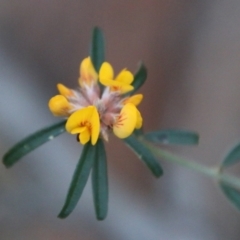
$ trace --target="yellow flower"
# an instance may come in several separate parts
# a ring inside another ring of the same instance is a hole
[[[101,66],[99,73],[99,80],[104,86],[111,87],[109,88],[113,91],[118,91],[122,94],[126,93],[134,89],[134,88],[131,84],[133,81],[133,74],[129,71],[125,69],[124,69],[119,73],[115,79],[116,80],[113,80],[114,76],[114,72],[112,67],[108,62],[104,62]]]
[[[50,99],[49,104],[50,111],[56,116],[60,116],[67,117],[66,130],[72,134],[78,134],[78,139],[81,144],[85,144],[90,141],[92,145],[95,145],[100,135],[106,140],[108,140],[108,133],[113,132],[118,138],[125,138],[131,135],[135,129],[141,128],[142,124],[142,117],[137,107],[143,99],[143,94],[138,94],[126,97],[124,94],[134,89],[131,84],[133,81],[133,74],[124,68],[113,81],[113,69],[109,63],[104,62],[101,67],[98,75],[94,68],[90,57],[86,57],[80,64],[80,73],[79,82],[80,88],[77,90],[70,89],[62,84],[58,84],[57,87],[60,95],[57,95]],[[98,80],[98,76],[100,82],[107,87],[101,90]]]
[[[95,70],[91,60],[90,57],[87,57],[81,62],[80,67],[80,74],[79,83],[82,88],[84,84],[85,84],[89,86],[92,84],[96,83],[98,78],[98,74],[97,74],[96,70]]]
[[[68,101],[64,96],[60,95],[57,95],[53,97],[50,99],[48,106],[49,104],[50,111],[54,114],[52,115],[59,116],[68,116],[71,109],[72,108]]]
[[[91,139],[92,146],[93,145],[95,145],[99,136],[100,130],[100,122],[98,113],[96,107],[92,106],[87,107],[79,110],[75,112],[69,117],[67,122],[66,125],[66,129],[69,133],[74,134],[79,134],[79,139],[82,144],[88,143],[87,142]]]
[[[122,109],[120,113],[117,117],[115,122],[113,126],[113,131],[116,136],[120,138],[125,138],[131,135],[135,128],[141,128],[142,124],[142,118],[140,113],[137,109],[134,104],[130,103],[127,103]]]

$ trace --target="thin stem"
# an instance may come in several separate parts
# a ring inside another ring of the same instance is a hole
[[[193,170],[208,176],[214,179],[219,182],[223,182],[228,185],[235,188],[240,190],[240,179],[234,176],[229,174],[223,173],[219,170],[219,168],[205,166],[196,162],[188,160],[182,157],[180,157],[165,150],[159,148],[159,147],[155,146],[152,144],[141,138],[138,139],[157,156],[168,161],[175,163],[183,167],[185,167]]]

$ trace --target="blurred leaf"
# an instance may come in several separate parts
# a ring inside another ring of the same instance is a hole
[[[9,150],[3,157],[3,161],[4,165],[8,168],[15,164],[19,159],[28,153],[32,151],[46,142],[52,140],[59,135],[64,132],[65,132],[65,126],[66,120],[65,120],[51,126],[38,131],[35,133],[27,137],[18,143]]]
[[[229,186],[226,184],[222,182],[220,182],[220,186],[223,192],[230,202],[239,210],[240,210],[240,191],[234,188]]]
[[[105,149],[104,144],[102,139],[99,139],[95,147],[96,147],[96,156],[93,167],[92,176],[92,185],[94,202],[95,208],[96,216],[98,220],[103,220],[107,216],[108,206],[108,182],[107,169],[107,165]]]
[[[222,162],[222,167],[228,167],[239,162],[240,162],[240,143],[239,143],[231,149],[224,159],[223,164]]]
[[[163,172],[162,168],[158,162],[158,161],[149,149],[147,148],[132,135],[129,137],[124,139],[124,141],[136,154],[147,166],[152,173],[153,173],[155,177],[160,177],[163,173]]]
[[[105,48],[104,37],[103,33],[101,29],[97,27],[96,27],[93,29],[91,46],[90,51],[90,56],[94,66],[98,73],[101,66],[105,59]]]
[[[144,131],[143,132],[143,127],[139,128],[141,129],[135,129],[134,131],[134,135],[137,137],[142,136]]]
[[[96,149],[94,145],[93,147],[89,141],[87,144],[85,144],[79,161],[75,170],[65,202],[65,203],[61,211],[58,216],[60,218],[65,218],[73,211],[77,204],[81,196],[88,179],[91,170],[93,165],[94,160],[96,156]]]
[[[163,130],[151,132],[144,134],[144,138],[149,141],[156,143],[169,144],[188,145],[195,145],[199,143],[199,137],[198,133],[190,131],[183,130],[169,129],[167,130]]]
[[[125,95],[131,95],[133,94],[143,85],[147,78],[147,70],[143,63],[140,63],[140,66],[137,72],[135,73],[133,83],[131,84],[134,88],[135,89],[128,93]]]

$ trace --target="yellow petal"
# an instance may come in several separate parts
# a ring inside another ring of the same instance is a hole
[[[71,132],[71,134],[76,134],[84,132],[87,128],[85,127],[76,127],[78,128],[74,128]]]
[[[100,121],[98,112],[95,106],[89,106],[87,107],[79,110],[75,112],[69,117],[67,122],[66,125],[66,129],[69,133],[73,134],[80,133],[79,139],[82,144],[84,144],[91,139],[91,140],[92,145],[95,145],[98,139],[100,131]]]
[[[90,58],[91,57],[87,57],[81,62],[80,67],[80,75],[79,82],[80,86],[83,86],[84,84],[91,85],[91,84],[96,82],[98,78],[98,75],[94,67]]]
[[[102,84],[103,84],[102,81],[107,80],[113,80],[114,74],[113,68],[112,67],[108,62],[104,62],[101,66],[99,73],[99,79]]]
[[[114,125],[113,126],[113,131],[116,136],[120,138],[125,138],[131,135],[134,130],[136,126],[137,118],[137,111],[136,107],[132,104],[131,103],[127,103],[122,109]]]
[[[86,123],[89,123],[91,118],[93,106],[88,106],[90,107],[83,108],[77,111],[72,114],[71,115],[68,119],[66,125],[66,130],[70,133],[76,128],[78,128],[86,126]]]
[[[133,90],[135,88],[131,85],[130,85],[120,82],[112,80],[102,79],[101,82],[104,86],[106,86],[110,87],[111,91],[119,92],[119,93],[123,94]]]
[[[92,145],[95,145],[98,139],[100,132],[100,121],[98,112],[95,106],[92,113],[91,122],[91,141]]]
[[[91,137],[90,133],[91,134],[89,130],[87,128],[86,130],[82,132],[79,136],[80,143],[84,145],[85,144],[90,140],[90,135]]]
[[[61,95],[57,95],[53,97],[49,100],[49,101],[48,105],[51,112],[56,116],[68,116],[69,114],[69,109],[70,111],[72,107],[71,106],[67,99],[63,96]]]
[[[117,81],[125,83],[130,85],[133,81],[134,78],[132,73],[129,71],[125,69],[123,69],[117,76],[115,79],[115,81]]]
[[[111,91],[118,91],[122,94],[126,93],[133,90],[135,88],[131,85],[129,85],[121,82],[115,81],[113,81],[113,82],[110,88],[111,88]]]
[[[101,79],[100,80],[101,84],[105,86],[109,87],[113,85],[114,85],[115,81],[109,79],[103,78]]]
[[[60,94],[66,97],[69,97],[73,96],[73,91],[65,86],[66,85],[61,84],[57,84],[58,92],[59,90]]]
[[[143,98],[143,95],[141,94],[137,94],[135,95],[134,95],[126,99],[125,99],[123,103],[126,104],[127,103],[131,103],[135,105],[136,106],[138,106],[141,102]]]
[[[143,120],[141,114],[137,108],[137,119],[135,128],[138,129],[140,129],[142,126]]]

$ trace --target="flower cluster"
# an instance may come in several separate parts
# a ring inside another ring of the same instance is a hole
[[[58,84],[57,87],[60,94],[55,96],[50,99],[49,104],[50,111],[56,116],[67,117],[66,127],[65,125],[67,131],[72,134],[77,134],[79,142],[83,145],[90,141],[92,145],[95,145],[100,135],[107,141],[109,132],[113,132],[118,138],[126,138],[132,134],[135,129],[141,128],[142,124],[142,118],[137,106],[142,101],[143,95],[141,94],[136,94],[131,97],[131,92],[134,88],[131,84],[133,83],[134,77],[132,73],[126,69],[124,69],[114,78],[114,72],[112,66],[107,62],[103,62],[98,73],[96,71],[89,56],[81,62],[80,67],[79,88],[76,90],[70,89],[62,84]]]
[[[42,129],[28,136],[16,144],[3,155],[3,163],[7,168],[11,167],[16,163],[24,156],[38,147],[60,135],[66,131],[72,134],[77,134],[77,140],[84,145],[69,188],[64,205],[58,216],[60,218],[66,218],[75,208],[82,194],[91,173],[93,195],[96,217],[99,221],[106,218],[108,209],[108,171],[106,155],[103,139],[107,141],[109,133],[113,133],[118,137],[143,161],[154,176],[158,178],[163,175],[163,170],[156,156],[174,161],[183,165],[194,166],[186,161],[158,148],[150,144],[169,144],[196,145],[199,141],[199,136],[197,133],[184,130],[172,129],[168,129],[149,132],[145,132],[141,129],[143,120],[137,107],[143,99],[143,94],[134,94],[144,83],[147,78],[147,69],[142,63],[134,76],[129,70],[123,69],[115,78],[112,66],[108,62],[104,62],[105,56],[104,45],[105,47],[103,32],[97,26],[93,30],[90,52],[90,57],[84,58],[80,65],[80,70],[79,85],[78,89],[70,89],[62,84],[57,85],[59,94],[51,98],[49,102],[49,106],[50,110],[55,116],[64,117],[65,119],[57,123]],[[238,162],[240,153],[240,143],[226,156],[218,173],[222,172],[224,168]],[[235,189],[229,187],[222,177],[221,178],[220,185],[223,191],[230,200],[239,208],[239,197],[235,198]],[[209,169],[203,171],[209,173]],[[219,173],[216,177],[220,179]],[[133,131],[140,128],[140,131]]]

